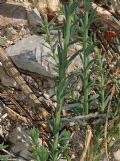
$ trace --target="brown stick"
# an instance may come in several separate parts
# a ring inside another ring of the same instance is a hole
[[[48,113],[42,106],[41,108],[42,104],[39,99],[38,99],[30,88],[26,83],[22,76],[21,77],[20,73],[15,67],[10,58],[6,56],[5,52],[1,47],[0,49],[0,60],[2,63],[4,67],[13,78],[18,84],[23,92],[24,92],[29,99],[30,99],[31,103],[37,107],[38,107],[39,112],[41,113],[41,117],[45,119],[46,119],[47,115],[48,117]]]
[[[86,155],[87,155],[87,151],[90,145],[91,140],[93,136],[91,127],[89,125],[87,128],[86,140],[85,147],[83,151],[82,155],[80,159],[80,161],[85,161]]]

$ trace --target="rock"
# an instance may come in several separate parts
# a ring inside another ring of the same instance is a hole
[[[36,28],[37,32],[41,32],[42,30],[40,28],[40,23],[43,21],[41,16],[40,13],[43,13],[41,14],[46,16],[47,15],[52,15],[50,16],[52,17],[48,16],[48,21],[55,17],[56,15],[56,20],[55,22],[60,25],[61,23],[62,25],[65,18],[65,16],[61,14],[60,14],[59,10],[60,12],[60,5],[59,0],[52,0],[52,3],[51,2],[49,6],[49,4],[47,5],[44,1],[44,5],[42,0],[41,1],[37,1],[35,0],[35,8],[31,11],[28,12],[28,20],[31,26]],[[48,7],[50,11],[49,10],[49,14],[48,13],[47,7]],[[53,3],[53,5],[51,4]]]
[[[26,159],[24,159],[21,157],[17,157],[17,159],[15,160],[20,161],[26,161]],[[29,160],[32,161],[34,160]]]
[[[8,57],[9,55],[17,67],[23,70],[30,72],[35,73],[43,77],[52,78],[52,79],[56,76],[54,71],[52,67],[53,67],[53,61],[50,55],[50,49],[49,49],[44,45],[48,45],[45,41],[45,40],[44,36],[39,37],[41,36],[32,35],[19,41],[14,45],[7,48],[6,50]]]
[[[31,154],[28,149],[29,148],[27,144],[24,142],[18,142],[12,147],[11,152],[15,154],[19,154],[19,156],[25,159],[30,160],[32,159]]]
[[[21,150],[23,151],[20,152],[20,156],[25,159],[27,160],[31,160],[32,158],[31,153],[25,148]]]
[[[24,142],[26,142],[30,144],[29,132],[24,128],[22,126],[18,126],[17,128],[17,125],[14,129],[13,128],[9,134],[8,139],[12,144],[16,144],[18,142],[22,140]]]
[[[22,150],[26,148],[26,147],[25,143],[21,142],[17,142],[11,149],[11,150],[14,154],[21,153],[21,151],[24,151]]]
[[[42,19],[39,12],[38,12],[37,8],[35,8],[31,11],[30,11],[27,13],[28,19],[29,22],[32,27],[40,26],[40,24],[42,20]]]
[[[32,11],[28,11],[27,15],[28,17],[28,21],[31,26],[31,31],[34,33],[43,33],[43,31],[41,27],[41,25],[42,21],[43,21],[41,16],[40,15],[40,14],[37,9],[38,8],[34,8]]]
[[[27,14],[25,9],[21,4],[14,1],[7,1],[9,2],[0,4],[0,26],[5,26],[9,24],[15,25],[19,24],[23,24],[26,25],[27,23]]]
[[[30,154],[31,146],[31,140],[29,136],[29,130],[22,127],[23,126],[17,125],[19,126],[13,129],[12,130],[9,134],[8,139],[12,145],[11,146],[10,151],[14,154],[19,154],[19,156],[25,159],[30,160],[31,160],[31,152]]]
[[[49,1],[43,0],[33,0],[34,4],[34,5],[38,10],[40,13],[46,14],[48,9],[53,12],[58,12],[60,9],[60,1],[58,0],[53,0]]]
[[[19,156],[21,161],[28,160],[28,161],[32,161],[32,156],[31,151],[32,147],[30,135],[30,129],[23,126],[18,123],[15,128],[11,129],[11,131],[8,136],[8,141],[11,143],[10,146],[11,144],[10,148],[10,152],[16,156],[16,155]],[[39,137],[38,141],[40,146],[42,145],[42,141]]]
[[[6,87],[11,87],[18,88],[18,86],[14,79],[8,74],[10,73],[7,73],[5,69],[1,66],[0,67],[0,80],[2,84]]]
[[[55,94],[55,89],[54,88],[50,88],[48,91],[49,95],[50,98],[54,96]]]

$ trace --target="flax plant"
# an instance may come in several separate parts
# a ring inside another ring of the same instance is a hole
[[[88,28],[89,30],[88,25],[88,17],[89,11],[87,9],[86,2],[89,3],[86,1],[84,1],[85,12],[84,15],[83,30],[83,55],[84,53],[83,62],[83,77],[84,87],[83,85],[84,91],[84,106],[83,104],[84,108],[84,113],[87,114],[88,114],[88,96],[89,92],[88,85],[88,75],[87,68],[89,61],[88,63],[89,59],[88,61],[89,57],[87,52],[88,44]]]
[[[68,47],[69,47],[72,35],[71,36],[71,31],[73,23],[74,16],[74,10],[76,6],[77,3],[74,1],[73,3],[73,0],[68,0],[68,2],[64,4],[63,3],[62,10],[65,17],[65,18],[63,26],[63,41],[61,40],[62,32],[60,31],[58,31],[58,39],[55,43],[55,38],[53,41],[51,34],[50,35],[50,30],[52,27],[52,22],[54,21],[48,22],[47,18],[41,25],[43,29],[47,36],[46,37],[46,41],[48,44],[51,51],[51,56],[56,64],[54,64],[54,67],[58,75],[58,79],[56,82],[56,92],[57,104],[53,120],[53,142],[51,147],[50,157],[52,161],[57,161],[58,157],[60,153],[60,147],[57,146],[60,144],[60,140],[64,140],[59,137],[63,136],[59,134],[61,126],[61,113],[64,105],[64,101],[66,96],[66,91],[68,87],[69,83],[69,79],[67,75],[67,70],[71,60],[74,58],[68,59]],[[62,149],[61,151],[63,152],[64,150]]]
[[[9,157],[7,156],[9,155],[4,155],[0,154],[0,160],[3,161],[7,161]],[[0,144],[0,152],[4,149],[7,147],[2,144]]]
[[[98,85],[99,89],[100,101],[100,111],[103,113],[105,109],[106,106],[105,103],[106,105],[105,101],[106,103],[105,98],[105,78],[106,78],[104,70],[104,56],[102,56],[100,51],[96,46],[95,51],[97,61],[98,71],[99,77],[98,75],[99,81],[98,79],[99,84]]]
[[[70,11],[70,8],[72,4],[72,0],[69,0],[68,4],[64,6],[65,15],[64,30],[64,43],[63,47],[60,45],[58,45],[58,74],[59,76],[57,84],[57,90],[56,94],[57,98],[57,105],[55,113],[54,123],[53,130],[53,135],[54,137],[52,151],[52,161],[57,161],[58,156],[59,152],[58,154],[59,135],[60,126],[61,118],[61,114],[64,103],[65,94],[66,90],[67,78],[66,80],[67,76],[66,73],[68,65],[67,62],[68,52],[68,48],[71,36],[71,32],[72,19]]]
[[[82,76],[83,84],[83,114],[86,115],[89,113],[89,94],[90,90],[89,92],[90,85],[89,78],[90,74],[89,73],[90,67],[92,60],[90,60],[90,54],[93,52],[94,46],[90,39],[89,35],[89,31],[90,27],[94,20],[94,15],[95,11],[93,10],[91,5],[92,1],[88,0],[83,0],[84,10],[83,16],[81,17],[80,18],[81,27],[82,33],[83,52],[82,60],[83,66],[83,72]]]
[[[39,131],[37,129],[33,128],[30,130],[30,134],[32,146],[32,155],[35,161],[47,161],[48,160],[48,156],[49,152],[48,154],[48,149],[43,146],[39,144]]]

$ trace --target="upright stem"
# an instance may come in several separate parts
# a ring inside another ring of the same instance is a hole
[[[104,89],[105,85],[104,74],[102,63],[101,64],[100,66],[101,70],[101,80],[100,84],[102,85],[100,85],[101,91],[101,111],[104,112],[105,106],[105,87]],[[102,61],[101,60],[101,62],[102,62]]]
[[[53,57],[55,62],[56,62],[56,59],[55,50],[54,50],[52,41],[53,41],[51,37],[51,36],[48,24],[48,20],[46,18],[44,24],[45,22],[45,29],[47,37],[47,42],[50,46],[50,47],[52,54]]]
[[[101,112],[104,112],[105,106],[105,77],[104,73],[103,62],[101,53],[98,48],[95,48],[95,52],[97,56],[98,61],[98,65],[100,78],[99,82],[100,84],[100,100],[101,98],[100,103],[100,108]]]
[[[67,66],[65,64],[67,61],[67,57],[68,47],[70,39],[70,35],[71,21],[71,17],[69,14],[66,18],[65,25],[64,43],[63,53],[59,53],[62,54],[62,62],[63,63],[59,64],[59,77],[57,89],[57,105],[55,114],[54,125],[53,133],[54,137],[53,145],[52,156],[52,161],[57,161],[58,155],[58,151],[59,135],[60,125],[61,117],[61,113],[64,101],[64,97],[65,97],[63,93],[65,93],[65,89],[64,86],[65,88],[66,78],[66,70]],[[69,0],[69,6],[71,5],[72,1],[73,0]]]
[[[83,86],[84,90],[83,88],[84,92],[84,106],[83,104],[84,108],[83,106],[84,110],[84,114],[88,114],[88,96],[89,92],[88,85],[88,72],[87,68],[88,64],[88,54],[87,50],[88,46],[88,12],[85,8],[84,19],[84,24],[83,28],[84,26],[83,33],[83,53],[84,51],[83,55],[84,54],[83,58],[84,56],[83,61],[83,69],[84,67],[83,71],[84,69],[83,74],[83,78],[84,88]],[[85,1],[84,3],[86,3]]]
[[[59,130],[61,117],[62,103],[58,102],[57,101],[56,113],[55,114],[54,129],[53,131],[54,135],[53,151],[52,157],[53,159],[53,161],[57,161],[58,155],[58,151],[57,147],[58,149],[59,137]]]

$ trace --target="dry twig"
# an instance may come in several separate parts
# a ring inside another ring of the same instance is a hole
[[[89,126],[88,126],[86,138],[86,141],[84,150],[80,159],[80,161],[85,161],[86,156],[88,148],[90,147],[90,143],[93,136],[91,127]]]

